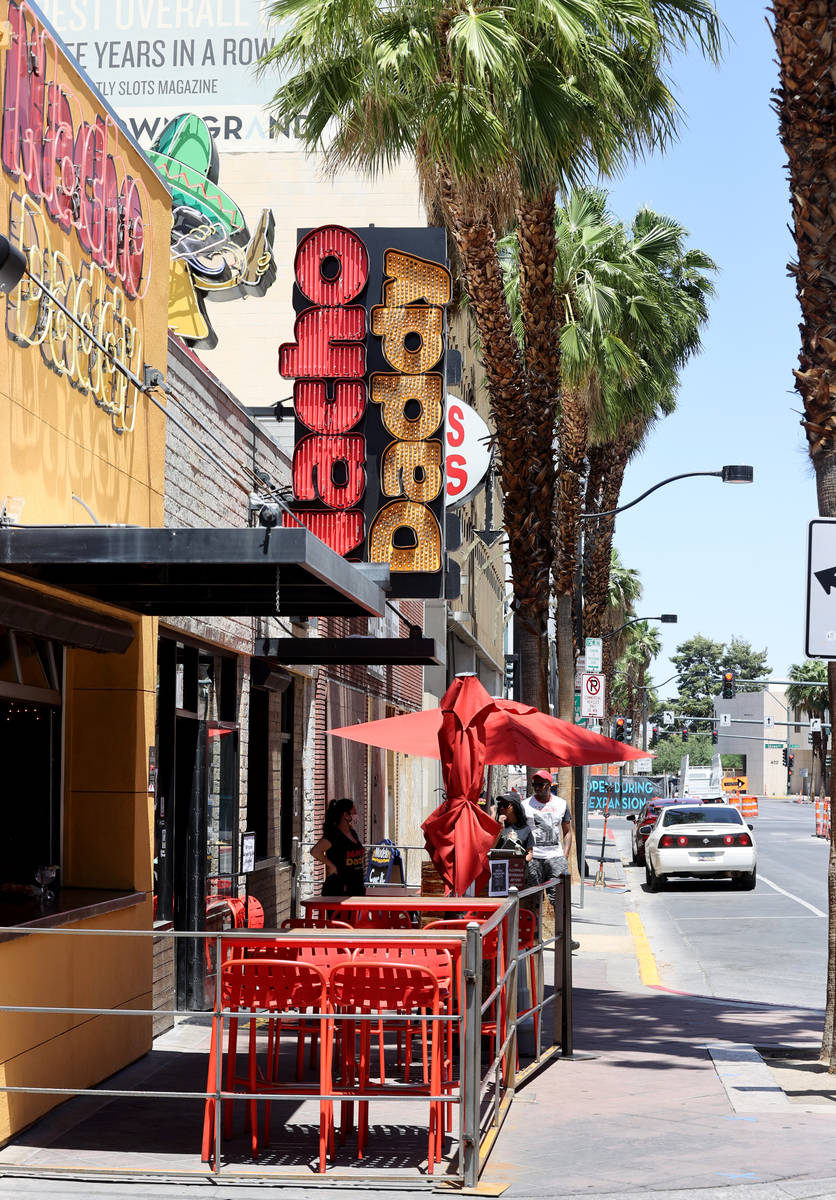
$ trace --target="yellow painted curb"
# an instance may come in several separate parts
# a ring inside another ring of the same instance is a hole
[[[630,931],[632,935],[642,983],[647,986],[653,986],[661,983],[653,954],[639,915],[635,912],[627,912],[626,917]]]

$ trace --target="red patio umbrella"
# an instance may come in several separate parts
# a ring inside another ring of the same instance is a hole
[[[449,889],[459,895],[486,871],[486,853],[494,845],[500,826],[475,803],[481,790],[485,764],[519,763],[532,767],[572,766],[627,761],[648,756],[646,752],[553,717],[518,702],[491,697],[475,675],[458,676],[443,697],[439,708],[333,729],[327,732],[368,745],[440,759],[447,798],[423,823],[428,852]]]

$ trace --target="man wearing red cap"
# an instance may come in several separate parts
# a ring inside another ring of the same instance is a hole
[[[540,884],[569,873],[568,857],[572,843],[572,830],[570,813],[566,801],[551,794],[551,774],[542,770],[532,773],[532,793],[523,802],[524,811],[535,842],[533,859],[531,863],[531,873]],[[552,887],[548,893],[553,906],[556,902],[556,891]]]

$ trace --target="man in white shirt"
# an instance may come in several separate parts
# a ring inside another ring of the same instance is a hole
[[[537,771],[532,776],[532,794],[523,801],[523,808],[535,841],[532,873],[540,884],[569,873],[568,855],[571,851],[572,837],[571,816],[566,801],[551,794],[551,777],[548,771]],[[555,888],[551,888],[548,893],[554,907],[556,899]]]

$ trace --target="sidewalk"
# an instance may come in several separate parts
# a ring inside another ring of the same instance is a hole
[[[610,839],[605,860],[606,887],[585,886],[584,907],[573,907],[574,933],[582,948],[573,957],[575,977],[575,1057],[554,1062],[517,1093],[477,1189],[482,1194],[520,1200],[596,1198],[602,1200],[739,1200],[836,1199],[836,1104],[812,1112],[788,1101],[751,1045],[811,1045],[819,1040],[820,1011],[750,1005],[731,999],[685,995],[642,983],[639,964],[652,961],[641,947],[641,922],[627,920],[631,902],[615,845]],[[54,1200],[200,1200],[211,1193],[215,1200],[246,1200],[264,1195],[264,1186],[171,1180],[143,1183],[31,1179],[3,1175],[0,1165],[0,1197],[49,1197]],[[375,1191],[352,1182],[341,1185],[359,1200],[416,1193],[393,1178]],[[293,1198],[324,1196],[314,1184],[300,1181],[285,1185]]]
[[[750,1006],[734,1000],[684,995],[641,983],[637,946],[627,918],[631,901],[613,840],[609,840],[605,864],[606,888],[586,884],[584,908],[573,906],[574,933],[582,948],[573,956],[575,992],[575,1058],[561,1061],[531,1082],[516,1098],[482,1178],[482,1184],[509,1182],[505,1196],[518,1200],[546,1196],[577,1200],[583,1195],[609,1200],[694,1200],[784,1200],[788,1197],[836,1197],[836,1104],[817,1112],[799,1111],[775,1085],[770,1073],[749,1048],[754,1044],[809,1045],[819,1041],[822,1015],[816,1010]]]

